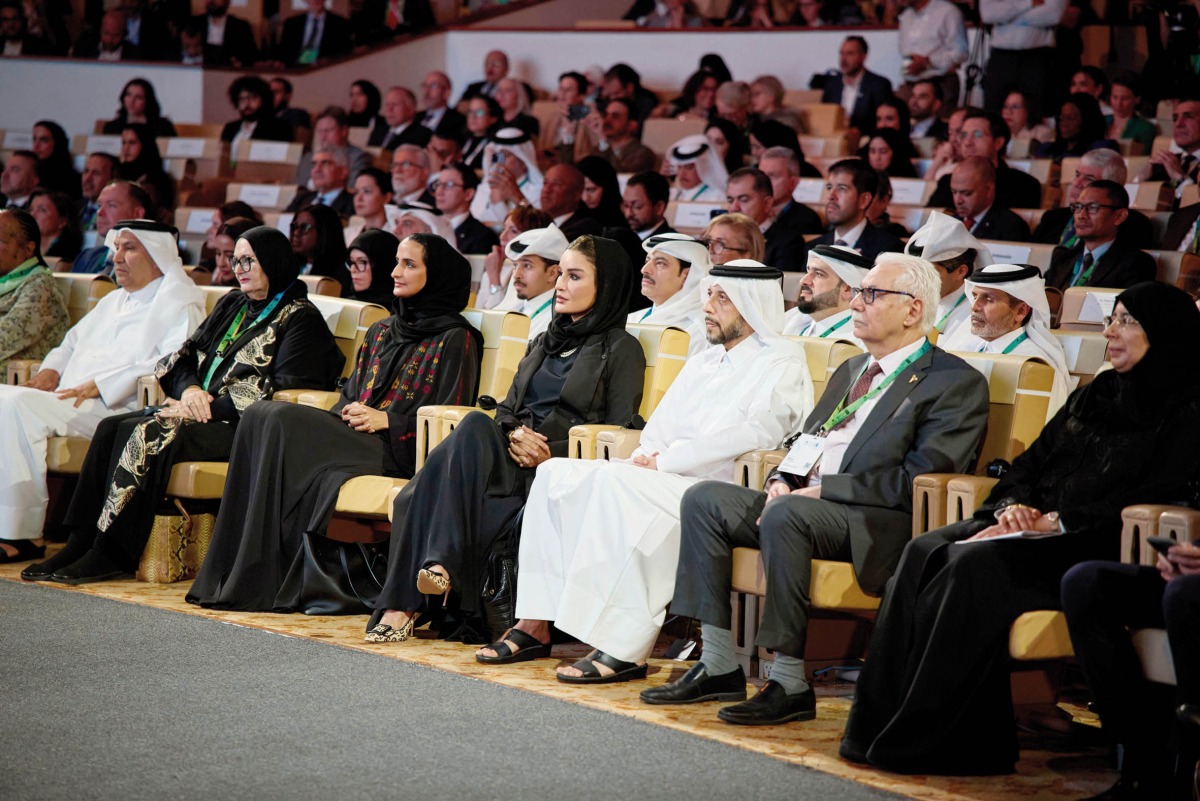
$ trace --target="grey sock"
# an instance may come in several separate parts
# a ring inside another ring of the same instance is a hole
[[[734,640],[732,631],[707,624],[701,624],[701,632],[703,643],[703,650],[700,660],[706,667],[710,675],[722,675],[736,670],[739,666],[734,650]]]
[[[770,679],[780,684],[789,695],[808,691],[809,685],[805,676],[805,669],[804,660],[782,654],[777,652],[775,656],[774,664],[770,673]]]

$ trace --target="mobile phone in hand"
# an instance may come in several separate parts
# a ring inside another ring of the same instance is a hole
[[[1146,542],[1157,551],[1165,555],[1171,547],[1181,543],[1169,537],[1152,536],[1146,538]]]

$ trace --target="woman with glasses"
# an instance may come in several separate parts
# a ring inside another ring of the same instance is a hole
[[[130,577],[137,567],[174,465],[186,461],[223,461],[228,459],[241,416],[250,405],[284,388],[330,388],[345,361],[319,311],[309,302],[305,285],[299,281],[286,236],[274,229],[256,226],[237,239],[233,262],[240,290],[228,292],[182,348],[159,363],[154,373],[168,399],[158,408],[110,417],[101,423],[92,439],[65,522],[73,530],[67,546],[52,558],[26,569],[23,578],[75,584]]]
[[[765,239],[758,224],[751,218],[746,215],[737,212],[723,214],[712,219],[700,239],[706,243],[713,265],[724,264],[735,259],[750,259],[761,262],[765,252]]]
[[[208,607],[252,611],[297,611],[309,608],[302,581],[285,586],[285,580],[294,569],[298,579],[304,568],[304,534],[325,532],[342,484],[356,476],[375,475],[410,478],[415,470],[417,412],[424,404],[471,404],[476,397],[483,338],[459,313],[469,298],[471,268],[467,260],[440,237],[418,233],[394,244],[392,315],[368,328],[351,377],[341,389],[340,398],[330,411],[282,402],[256,404],[248,410],[233,445],[223,500],[208,554],[187,597],[188,602]]]
[[[395,263],[397,237],[383,230],[371,229],[360,233],[349,246],[347,263],[354,291],[348,297],[353,299],[385,306],[391,306],[394,288],[391,271]]]
[[[1191,348],[1200,338],[1200,314],[1186,292],[1150,281],[1121,292],[1104,332],[1113,369],[1076,391],[996,485],[981,508],[971,518],[916,537],[906,546],[896,571],[888,583],[841,746],[842,757],[900,773],[980,775],[1012,772],[1018,753],[1010,688],[1009,629],[1016,618],[1027,611],[1060,609],[1059,583],[1070,566],[1089,559],[1118,560],[1124,506],[1143,503],[1166,503],[1189,497],[1196,474],[1194,451],[1200,436],[1200,377]]]
[[[1010,141],[1028,141],[1031,145],[1053,141],[1054,131],[1042,121],[1039,111],[1033,104],[1028,94],[1020,90],[1013,90],[1008,93],[1001,111],[1001,116],[1010,129]]]
[[[293,217],[290,229],[290,241],[302,275],[325,276],[339,281],[342,296],[347,296],[352,290],[352,282],[346,266],[346,249],[341,219],[333,209],[324,205],[312,205],[300,209]]]
[[[477,96],[468,100],[468,109],[466,114],[467,136],[462,148],[463,159],[471,168],[479,170],[484,168],[484,150],[503,115],[503,111],[495,100],[489,97]]]

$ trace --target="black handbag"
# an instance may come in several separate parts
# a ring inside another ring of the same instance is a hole
[[[340,542],[312,532],[305,532],[302,547],[293,563],[276,598],[276,609],[301,612],[311,615],[340,615],[369,614],[373,612],[387,573],[387,543],[380,545]]]
[[[518,568],[517,563],[524,506],[522,506],[494,541],[488,553],[486,572],[480,596],[486,622],[493,641],[499,640],[507,630],[516,624],[515,612]]]

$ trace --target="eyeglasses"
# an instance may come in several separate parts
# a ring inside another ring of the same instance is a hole
[[[1094,202],[1085,204],[1077,202],[1069,205],[1073,212],[1077,213],[1084,210],[1090,216],[1096,215],[1102,209],[1107,209],[1114,210],[1120,208],[1114,205],[1096,203]]]
[[[407,161],[395,162],[391,165],[392,171],[417,167],[419,166],[416,162]]]
[[[481,118],[485,117],[489,115],[489,111],[486,109],[474,109],[467,112],[467,116]]]
[[[910,293],[902,291],[870,287],[863,287],[859,288],[851,288],[852,300],[861,296],[865,305],[872,305],[879,294],[888,294],[903,295],[915,299],[916,296]]]
[[[1133,327],[1140,328],[1140,323],[1134,318],[1128,314],[1105,316],[1103,319],[1104,326],[1106,329],[1114,324],[1119,328]]]
[[[956,138],[960,141],[965,141],[972,138],[977,139],[981,139],[990,135],[986,132],[981,130],[977,130],[973,131],[961,131],[957,133]]]
[[[365,259],[359,259],[357,260],[349,259],[346,263],[350,272],[355,273],[363,273],[368,272],[371,268],[371,264],[369,260]]]
[[[299,223],[291,225],[290,230],[293,233],[298,233],[302,234],[310,232],[314,229],[314,225],[307,223]]]
[[[720,255],[728,251],[743,253],[748,252],[748,248],[734,245],[728,243],[723,240],[713,239],[703,240],[711,254]]]
[[[249,272],[258,261],[255,257],[230,258],[230,264],[234,272]]]
[[[465,185],[461,183],[457,183],[450,181],[434,181],[430,186],[431,191],[436,193],[439,189],[444,187],[449,190],[461,189],[465,188]]]

